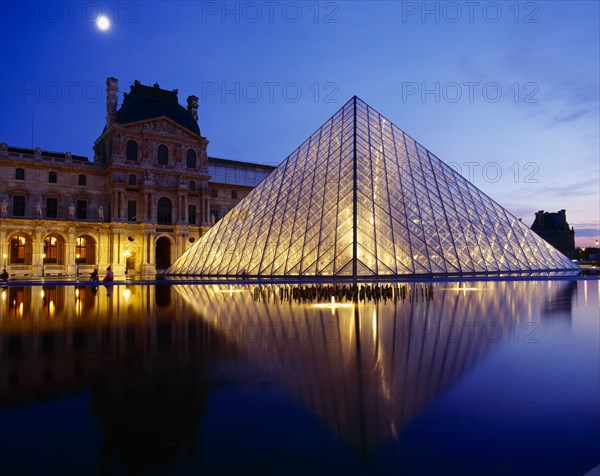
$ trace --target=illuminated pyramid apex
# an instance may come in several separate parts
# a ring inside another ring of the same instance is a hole
[[[510,272],[577,270],[577,266],[446,164],[355,95],[290,155],[246,197],[177,260],[168,270],[168,274],[185,275],[223,276],[245,274],[252,276],[344,276],[348,277],[483,274]]]

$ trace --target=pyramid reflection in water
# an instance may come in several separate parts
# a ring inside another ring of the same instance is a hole
[[[354,97],[277,167],[270,175],[170,267],[168,274],[180,275],[323,276],[432,275],[544,271],[551,270],[578,270],[577,266],[446,164],[358,98]]]
[[[504,281],[500,282],[472,283],[468,286],[435,285],[429,298],[420,292],[421,284],[404,285],[409,288],[406,298],[375,302],[369,301],[336,309],[279,299],[281,286],[175,285],[175,289],[200,319],[244,355],[247,362],[257,370],[257,377],[269,379],[274,386],[282,388],[342,440],[361,453],[370,453],[391,438],[396,439],[405,427],[483,361],[485,356],[509,342],[525,344],[532,334],[528,325],[539,329],[540,306],[570,284],[561,282]],[[233,361],[231,371],[235,372],[238,364]]]

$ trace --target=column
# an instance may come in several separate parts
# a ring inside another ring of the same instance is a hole
[[[187,197],[184,193],[183,195],[180,195],[179,200],[179,206],[180,212],[178,218],[179,218],[179,222],[183,224],[187,224],[188,222],[187,198]]]
[[[5,230],[3,226],[1,229],[0,227],[0,259],[2,259],[2,266],[3,268],[7,266],[8,258],[9,247],[7,241],[6,231]],[[6,255],[6,257],[3,256]]]
[[[150,255],[149,264],[154,265],[152,266],[156,267],[156,256],[155,237],[155,233],[151,232],[149,235],[149,247]]]
[[[75,252],[76,242],[76,229],[73,227],[68,228],[67,241],[65,244],[65,253],[66,267],[66,271],[68,275],[75,275],[77,267],[75,261],[76,250]]]
[[[38,226],[36,226],[32,239],[33,239],[32,248],[32,257],[33,275],[39,278],[42,274],[42,256],[43,251],[42,236],[42,229]]]

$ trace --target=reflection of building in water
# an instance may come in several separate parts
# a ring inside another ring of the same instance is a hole
[[[104,464],[108,465],[116,456],[133,473],[152,467],[171,463],[183,444],[187,451],[195,447],[194,441],[211,383],[199,377],[215,360],[237,355],[235,344],[228,343],[208,324],[192,315],[189,319],[181,306],[181,299],[174,296],[171,286],[99,287],[83,286],[77,287],[51,286],[45,287],[11,287],[2,290],[0,306],[0,407],[27,402],[42,401],[90,389],[92,410],[99,420],[103,430],[102,451]],[[103,469],[110,473],[109,465]]]
[[[562,282],[552,282],[551,284],[556,292],[547,295],[547,299],[543,304],[541,311],[542,322],[546,322],[558,320],[570,322],[572,317],[572,304],[577,291],[577,281],[566,281]]]
[[[512,337],[514,327],[535,317],[537,311],[529,296],[548,293],[537,283],[504,282],[500,283],[481,283],[474,287],[435,287],[430,299],[420,299],[419,293],[411,292],[412,299],[342,306],[318,307],[312,304],[296,304],[272,298],[268,305],[257,302],[254,295],[279,296],[279,286],[248,287],[176,286],[177,292],[219,332],[246,350],[249,359],[276,383],[283,386],[342,439],[364,452],[369,452],[387,438],[397,436],[406,424],[466,373],[498,342]]]
[[[537,282],[490,282],[459,286],[436,283],[428,299],[422,299],[419,284],[406,284],[406,299],[384,301],[304,303],[279,298],[281,286],[174,286],[149,286],[11,287],[3,290],[0,305],[0,406],[47,400],[90,389],[92,409],[103,427],[103,461],[123,461],[131,473],[146,468],[143,464],[171,465],[176,449],[192,447],[208,394],[215,385],[210,368],[239,377],[239,355],[244,355],[250,369],[285,390],[343,440],[362,452],[371,452],[385,440],[398,435],[404,426],[476,365],[498,342],[515,339],[514,328],[538,319],[542,305],[551,301],[557,287]]]

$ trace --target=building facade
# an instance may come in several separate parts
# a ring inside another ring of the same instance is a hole
[[[565,255],[572,259],[576,258],[575,253],[575,232],[573,228],[569,226],[566,220],[566,210],[563,209],[555,213],[540,211],[536,212],[534,221],[531,227],[533,231]]]
[[[60,153],[9,146],[5,143],[0,144],[0,242],[2,246],[2,265],[12,277],[87,276],[97,267],[101,275],[111,265],[116,275],[151,275],[167,267],[272,171],[274,167],[207,157],[208,140],[201,135],[198,125],[198,97],[188,96],[186,108],[179,104],[177,91],[162,90],[158,85],[148,86],[135,82],[124,96],[121,108],[117,107],[118,81],[114,78],[107,78],[106,125],[95,142],[93,160],[66,152]]]

